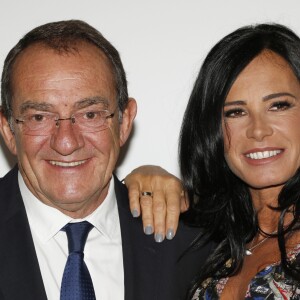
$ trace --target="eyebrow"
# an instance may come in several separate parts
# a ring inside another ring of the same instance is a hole
[[[53,105],[46,102],[42,102],[26,101],[20,105],[20,109],[21,113],[22,114],[28,110],[28,109],[32,109],[44,111],[49,111],[53,106]]]
[[[78,108],[84,108],[92,105],[99,104],[103,104],[105,108],[108,108],[109,106],[110,101],[107,99],[103,97],[99,96],[94,96],[96,97],[91,97],[85,98],[75,103],[75,107]]]
[[[32,109],[43,111],[48,111],[54,108],[55,107],[51,104],[47,102],[26,101],[20,105],[20,110],[21,114],[24,114],[27,110]],[[99,96],[94,96],[96,97],[85,98],[76,102],[75,102],[74,106],[79,109],[87,107],[92,105],[99,104],[103,104],[105,108],[109,108],[109,100],[103,97]]]
[[[263,97],[263,101],[267,101],[278,97],[287,96],[291,97],[296,99],[297,98],[293,95],[287,92],[282,92],[280,93],[276,93],[268,95]]]
[[[237,101],[232,101],[225,103],[224,102],[224,107],[228,106],[237,105],[246,105],[246,102],[242,100],[235,100]]]
[[[287,92],[281,92],[279,93],[275,93],[264,96],[262,99],[264,101],[272,100],[272,99],[284,96],[288,96],[293,98],[296,99],[296,97],[294,95]],[[242,100],[235,100],[237,101],[232,101],[225,103],[224,102],[224,107],[228,106],[239,105],[246,105],[246,101]]]

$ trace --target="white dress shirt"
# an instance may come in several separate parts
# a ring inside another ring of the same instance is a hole
[[[95,227],[89,233],[84,250],[84,259],[90,273],[93,283],[95,291],[96,299],[107,300],[119,300],[124,299],[124,277],[122,247],[120,225],[118,211],[114,189],[114,179],[111,179],[108,193],[105,199],[99,207],[90,215],[83,219],[75,220],[56,209],[43,203],[34,196],[26,186],[22,177],[19,172],[18,180],[26,211],[42,276],[48,300],[58,300],[60,297],[60,288],[63,274],[68,255],[68,245],[66,233],[60,230],[69,222],[88,221]]]

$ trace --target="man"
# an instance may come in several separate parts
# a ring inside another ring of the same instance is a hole
[[[120,149],[129,136],[136,113],[136,101],[128,97],[125,74],[118,52],[98,31],[82,21],[71,20],[46,24],[34,29],[24,36],[10,52],[5,61],[2,77],[2,111],[0,121],[1,134],[10,151],[17,156],[18,166],[9,172],[0,182],[0,299],[16,300],[21,299],[40,300],[47,299],[75,299],[62,296],[61,291],[69,259],[70,242],[67,225],[86,220],[92,227],[84,244],[84,260],[92,281],[94,298],[85,298],[81,296],[76,299],[180,299],[202,261],[198,256],[195,264],[193,254],[185,256],[177,265],[179,256],[194,236],[194,232],[184,227],[179,228],[177,236],[170,242],[158,244],[143,234],[140,219],[131,219],[126,188],[112,176]]]

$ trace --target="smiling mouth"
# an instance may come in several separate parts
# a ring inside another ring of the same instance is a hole
[[[273,151],[269,151],[255,152],[246,154],[246,157],[252,159],[256,160],[269,158],[272,157],[276,156],[284,151],[280,150],[271,150]]]
[[[66,167],[75,167],[83,164],[87,161],[85,160],[81,160],[83,161],[66,162],[54,161],[49,161],[50,164],[55,166]]]

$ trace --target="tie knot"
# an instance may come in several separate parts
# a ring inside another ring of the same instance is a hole
[[[83,252],[87,237],[90,231],[93,227],[89,222],[85,221],[81,222],[75,223],[69,223],[62,229],[66,231],[68,242],[69,253],[76,252]]]

